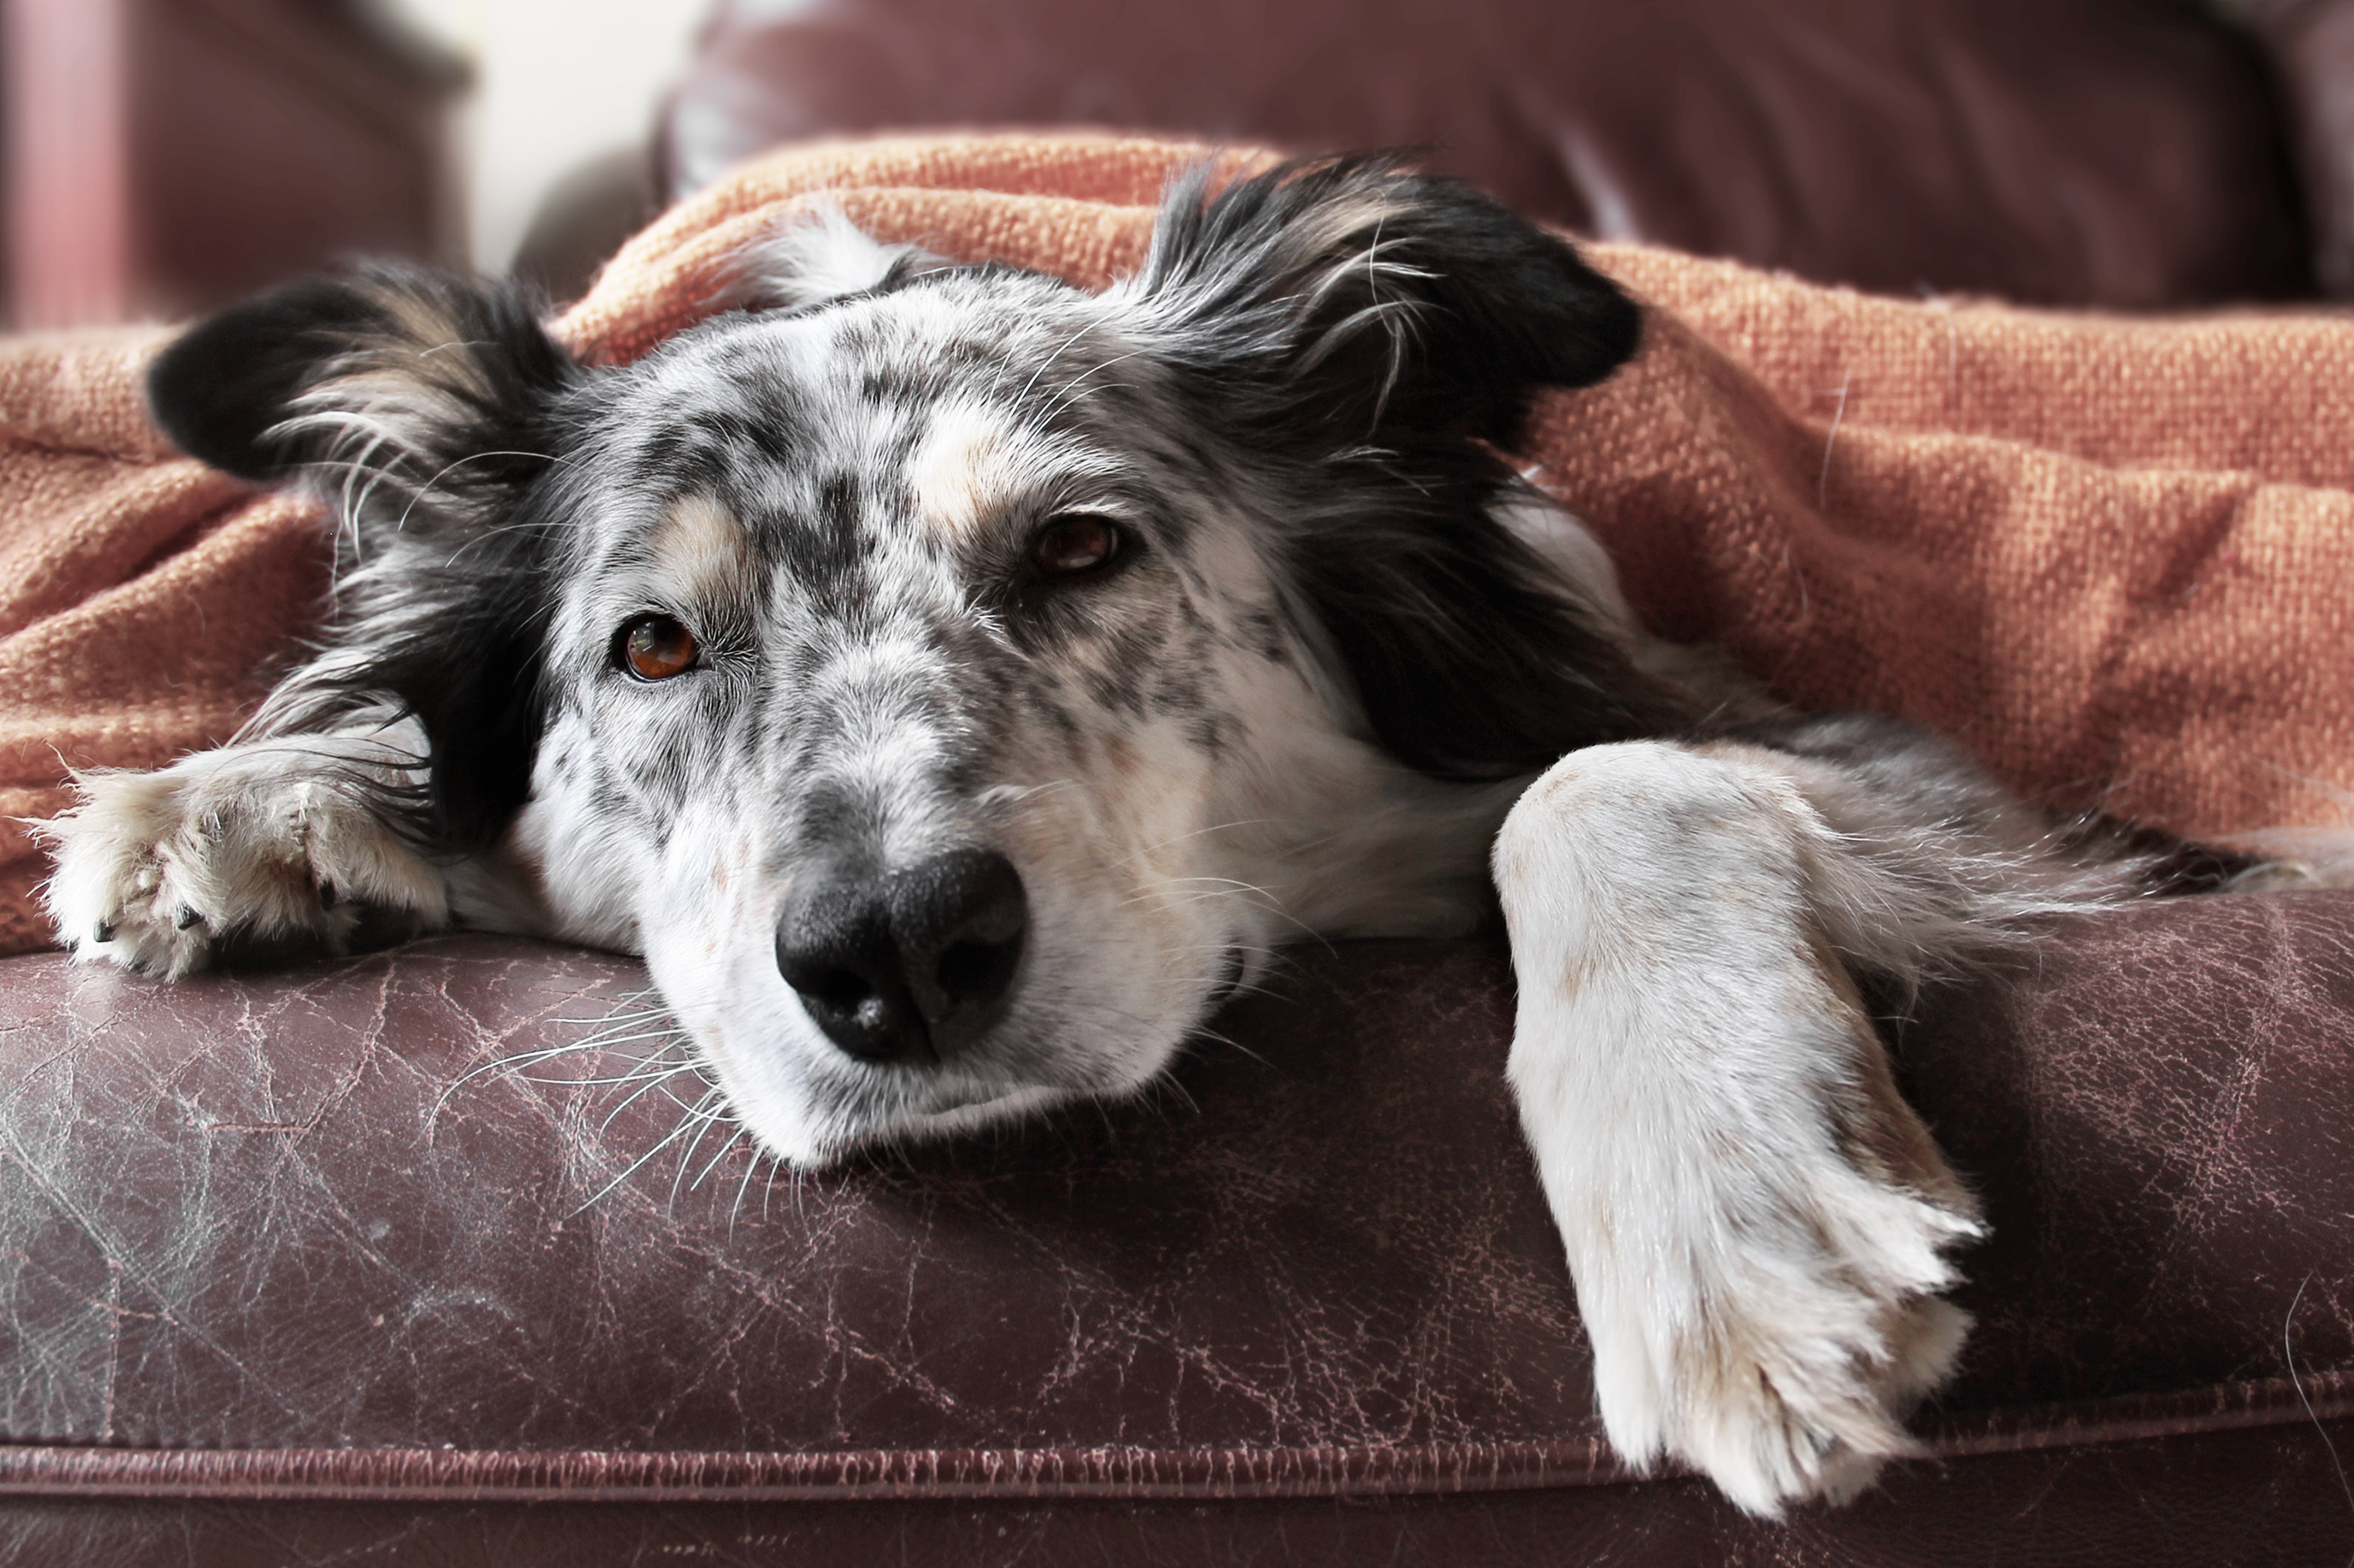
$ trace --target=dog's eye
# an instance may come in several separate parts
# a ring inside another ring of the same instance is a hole
[[[1119,529],[1108,519],[1092,514],[1074,513],[1058,515],[1048,520],[1033,539],[1029,556],[1032,566],[1043,576],[1052,577],[1086,574],[1107,565],[1119,556],[1123,542]]]
[[[626,624],[616,641],[620,663],[639,679],[651,682],[665,680],[684,673],[696,663],[700,646],[693,632],[675,618],[658,614],[642,616]]]

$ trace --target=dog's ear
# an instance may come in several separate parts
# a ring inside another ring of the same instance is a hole
[[[1636,668],[1616,638],[1497,516],[1519,482],[1498,453],[1519,444],[1538,387],[1596,383],[1636,351],[1639,310],[1560,240],[1458,182],[1407,173],[1389,155],[1291,163],[1209,195],[1210,171],[1198,168],[1174,185],[1161,212],[1147,268],[1122,289],[1135,325],[1197,408],[1240,443],[1275,457],[1268,545],[1352,679],[1374,738],[1400,761],[1437,777],[1481,779],[1534,771],[1582,746],[1659,733],[1682,718],[1682,696]]]
[[[152,364],[147,381],[149,408],[161,429],[183,451],[240,476],[265,482],[318,464],[359,465],[385,478],[421,485],[450,461],[493,462],[576,377],[575,364],[540,324],[535,297],[516,284],[482,285],[421,269],[376,265],[355,275],[300,280],[224,310],[182,334]]]
[[[546,570],[557,532],[539,482],[561,459],[563,403],[583,374],[539,323],[536,297],[514,284],[484,285],[418,269],[376,267],[348,277],[302,280],[229,308],[193,327],[163,350],[148,374],[149,406],[161,429],[187,453],[256,482],[308,476],[339,503],[339,590],[325,657],[297,672],[265,707],[261,722],[292,733],[331,726],[346,712],[404,712],[420,720],[429,744],[428,786],[416,800],[386,800],[385,811],[436,848],[469,849],[493,839],[526,797],[537,735]]]
[[[1173,183],[1161,208],[1144,272],[1129,286],[1170,357],[1193,361],[1218,383],[1218,397],[1268,435],[1328,445],[1466,435],[1507,449],[1522,440],[1531,397],[1541,386],[1583,387],[1600,381],[1635,353],[1641,329],[1638,307],[1571,248],[1481,194],[1454,180],[1406,172],[1393,154],[1297,161],[1209,193],[1213,168],[1200,164]]]

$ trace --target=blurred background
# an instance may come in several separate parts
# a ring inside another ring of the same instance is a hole
[[[14,325],[52,326],[196,310],[354,253],[395,253],[502,272],[513,265],[531,223],[568,179],[603,179],[608,224],[633,225],[641,211],[620,209],[631,192],[652,201],[646,150],[661,91],[682,73],[708,0],[0,0],[5,9],[7,297]]]
[[[0,293],[19,330],[189,313],[358,253],[394,253],[533,277],[557,301],[576,295],[627,233],[738,159],[784,140],[904,128],[1085,123],[1316,149],[1408,144],[1534,215],[1601,238],[1649,240],[1900,294],[1985,293],[2031,302],[2141,310],[2345,296],[2354,281],[2354,0],[1193,0],[1182,5],[1077,0],[0,0],[6,217]]]

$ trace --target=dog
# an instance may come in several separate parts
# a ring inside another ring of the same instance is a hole
[[[1602,382],[1638,349],[1639,308],[1562,241],[1467,187],[1381,155],[1303,160],[1220,185],[1205,167],[1172,183],[1140,271],[1104,291],[871,240],[837,215],[790,228],[744,258],[725,310],[622,368],[577,363],[517,289],[387,267],[292,284],[196,324],[153,365],[152,411],[183,450],[252,481],[311,482],[332,500],[338,538],[334,620],[232,743],[153,772],[86,775],[78,809],[55,822],[48,908],[76,955],[177,978],[239,940],[345,942],[368,911],[642,952],[666,1003],[762,1148],[801,1168],[881,1141],[960,1134],[1072,1099],[1133,1095],[1294,937],[1466,935],[1502,916],[1520,984],[1509,1074],[1591,1336],[1600,1415],[1627,1460],[1688,1462],[1753,1513],[1851,1493],[1914,1446],[1903,1418],[1949,1374],[1967,1328],[1949,1254],[1982,1231],[1975,1202],[1898,1091],[1872,1018],[1926,982],[2017,947],[2043,917],[2184,886],[2249,885],[2296,871],[2029,809],[1938,737],[1887,717],[1789,713],[1712,656],[1647,634],[1595,540],[1511,468],[1539,394]]]

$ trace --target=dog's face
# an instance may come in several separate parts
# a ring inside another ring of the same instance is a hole
[[[658,982],[744,1115],[771,1147],[808,1159],[880,1128],[955,1125],[1063,1094],[1119,1094],[1154,1075],[1219,991],[1257,963],[1301,890],[1281,887],[1314,797],[1377,799],[1415,779],[1373,747],[1283,596],[1247,463],[1222,457],[1119,302],[1033,276],[950,271],[803,308],[731,315],[685,335],[604,389],[594,431],[572,449],[575,531],[548,644],[548,715],[525,831],[558,910],[625,913]],[[1468,866],[1457,847],[1443,891],[1465,902]]]
[[[1172,193],[1145,271],[1101,296],[1006,268],[956,267],[822,223],[748,260],[745,302],[631,367],[590,371],[569,363],[511,299],[396,273],[286,291],[200,327],[157,368],[157,413],[184,447],[243,472],[339,471],[352,542],[331,684],[355,702],[388,694],[421,717],[433,746],[430,793],[404,806],[412,832],[528,867],[560,933],[639,948],[743,1119],[772,1151],[809,1163],[878,1136],[962,1127],[1066,1097],[1123,1094],[1154,1076],[1221,996],[1292,934],[1460,928],[1482,908],[1485,840],[1518,778],[1575,746],[1647,731],[1662,701],[1496,523],[1511,478],[1493,450],[1516,439],[1536,386],[1595,381],[1632,350],[1633,308],[1561,245],[1458,187],[1361,161],[1284,169],[1206,200],[1199,176]]]

